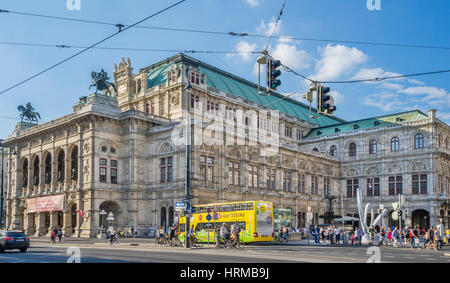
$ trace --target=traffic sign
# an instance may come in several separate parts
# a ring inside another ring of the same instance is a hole
[[[209,213],[206,217],[207,221],[211,221],[212,218],[210,214]]]
[[[188,206],[186,210],[186,211],[188,214],[192,214],[193,210],[193,207],[192,206]]]

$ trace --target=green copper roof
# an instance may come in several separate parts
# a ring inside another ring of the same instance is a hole
[[[238,77],[212,66],[190,57],[180,53],[172,57],[143,69],[148,72],[148,88],[166,82],[165,72],[170,69],[174,63],[184,63],[197,67],[202,73],[207,74],[207,85],[214,88],[256,103],[279,111],[302,120],[321,126],[325,126],[345,122],[345,121],[336,117],[331,117],[323,116],[318,119],[310,119],[309,106],[291,98],[287,98],[278,93],[274,93],[269,96],[263,96],[258,94],[257,85],[242,78]]]
[[[148,83],[147,87],[150,88],[165,83],[167,79],[166,76],[166,72],[172,68],[173,63],[169,63],[169,64],[162,66],[159,67],[148,73],[147,77]]]
[[[419,120],[426,119],[428,116],[418,110],[411,111],[393,114],[349,122],[323,127],[313,129],[307,134],[306,138],[313,137],[319,137],[337,134],[347,132],[370,128],[381,127],[391,125],[399,124],[403,122],[409,122]]]

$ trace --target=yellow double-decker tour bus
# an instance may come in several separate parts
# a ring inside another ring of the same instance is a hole
[[[273,203],[266,201],[245,201],[241,202],[215,203],[203,205],[194,205],[194,212],[191,216],[190,225],[194,225],[197,240],[204,242],[215,242],[215,228],[220,227],[225,223],[231,227],[237,220],[241,229],[240,238],[244,243],[273,241],[274,231],[274,226]],[[182,214],[178,219],[179,237],[182,242],[185,236],[185,218]]]

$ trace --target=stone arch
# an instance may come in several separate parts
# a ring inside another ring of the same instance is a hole
[[[360,175],[358,174],[358,170],[355,168],[349,168],[351,169],[347,169],[347,176],[351,177]]]
[[[119,227],[120,225],[120,220],[119,222],[121,212],[120,210],[120,206],[117,202],[109,200],[106,200],[101,203],[99,207],[99,212],[103,211],[103,210],[107,213],[104,215],[100,215],[100,222],[99,220],[100,227],[105,228],[109,226],[110,224],[115,228]],[[107,218],[111,212],[112,213],[115,220],[110,223],[107,221]]]
[[[75,181],[77,180],[79,172],[78,171],[78,165],[79,149],[77,145],[71,145],[69,148],[68,154],[70,170],[70,180]]]
[[[306,162],[307,161],[301,160],[298,163],[298,170],[304,171],[308,171],[309,168]]]
[[[411,166],[410,171],[414,172],[418,172],[425,171],[427,170],[427,166],[423,162],[419,161],[416,161],[411,164]]]
[[[21,161],[20,164],[22,172],[21,172],[22,174],[20,178],[21,178],[22,185],[20,186],[19,187],[20,191],[18,193],[19,196],[22,195],[22,188],[26,188],[28,186],[28,182],[29,170],[28,172],[29,163],[28,158],[24,157]]]
[[[375,166],[373,166],[367,169],[367,175],[379,175],[379,171],[377,167]]]
[[[402,169],[400,165],[396,163],[389,165],[388,169],[388,173],[397,173],[402,171]]]
[[[61,148],[60,148],[55,151],[55,153],[57,170],[56,177],[57,182],[64,182],[65,178],[65,151]]]
[[[32,175],[32,185],[34,186],[38,186],[40,181],[40,160],[39,156],[35,154],[36,155],[33,155],[31,159]]]
[[[283,163],[284,167],[292,169],[293,167],[293,160],[291,158],[287,157],[286,157],[283,159]]]
[[[42,155],[44,167],[44,183],[48,185],[49,184],[51,183],[52,179],[52,162],[53,162],[51,153],[47,151]]]
[[[162,154],[166,154],[174,151],[174,149],[173,145],[169,142],[164,142],[159,148],[159,153]]]
[[[234,147],[229,151],[229,155],[236,158],[240,158],[241,157],[241,153],[239,149],[237,147]]]
[[[430,226],[430,215],[428,211],[424,209],[417,209],[413,211],[411,215],[412,227],[414,227],[418,225],[420,228],[420,229],[424,228],[428,229]]]

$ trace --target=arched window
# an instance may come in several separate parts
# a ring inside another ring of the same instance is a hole
[[[318,148],[313,148],[313,152],[319,152]]]
[[[399,151],[399,138],[397,137],[393,137],[391,140],[391,152],[394,152]]]
[[[59,183],[64,182],[65,178],[65,165],[64,163],[65,155],[63,150],[60,150],[59,154],[58,152],[57,165],[57,180]]]
[[[419,133],[415,135],[415,144],[414,142],[415,146],[415,149],[419,149],[424,147],[424,138],[422,134],[420,133]]]
[[[78,147],[75,146],[72,151],[71,154],[71,180],[77,180],[78,176]]]
[[[51,175],[52,170],[51,159],[51,154],[47,154],[47,155],[45,159],[45,171],[44,175],[45,179],[45,184],[50,184],[52,176]]]
[[[376,154],[377,152],[377,142],[375,140],[371,140],[369,143],[369,154]]]
[[[356,144],[354,143],[350,143],[349,148],[349,156],[351,157],[355,157],[356,155]]]
[[[337,147],[334,145],[333,144],[330,148],[329,154],[332,156],[336,156],[337,152]]]

